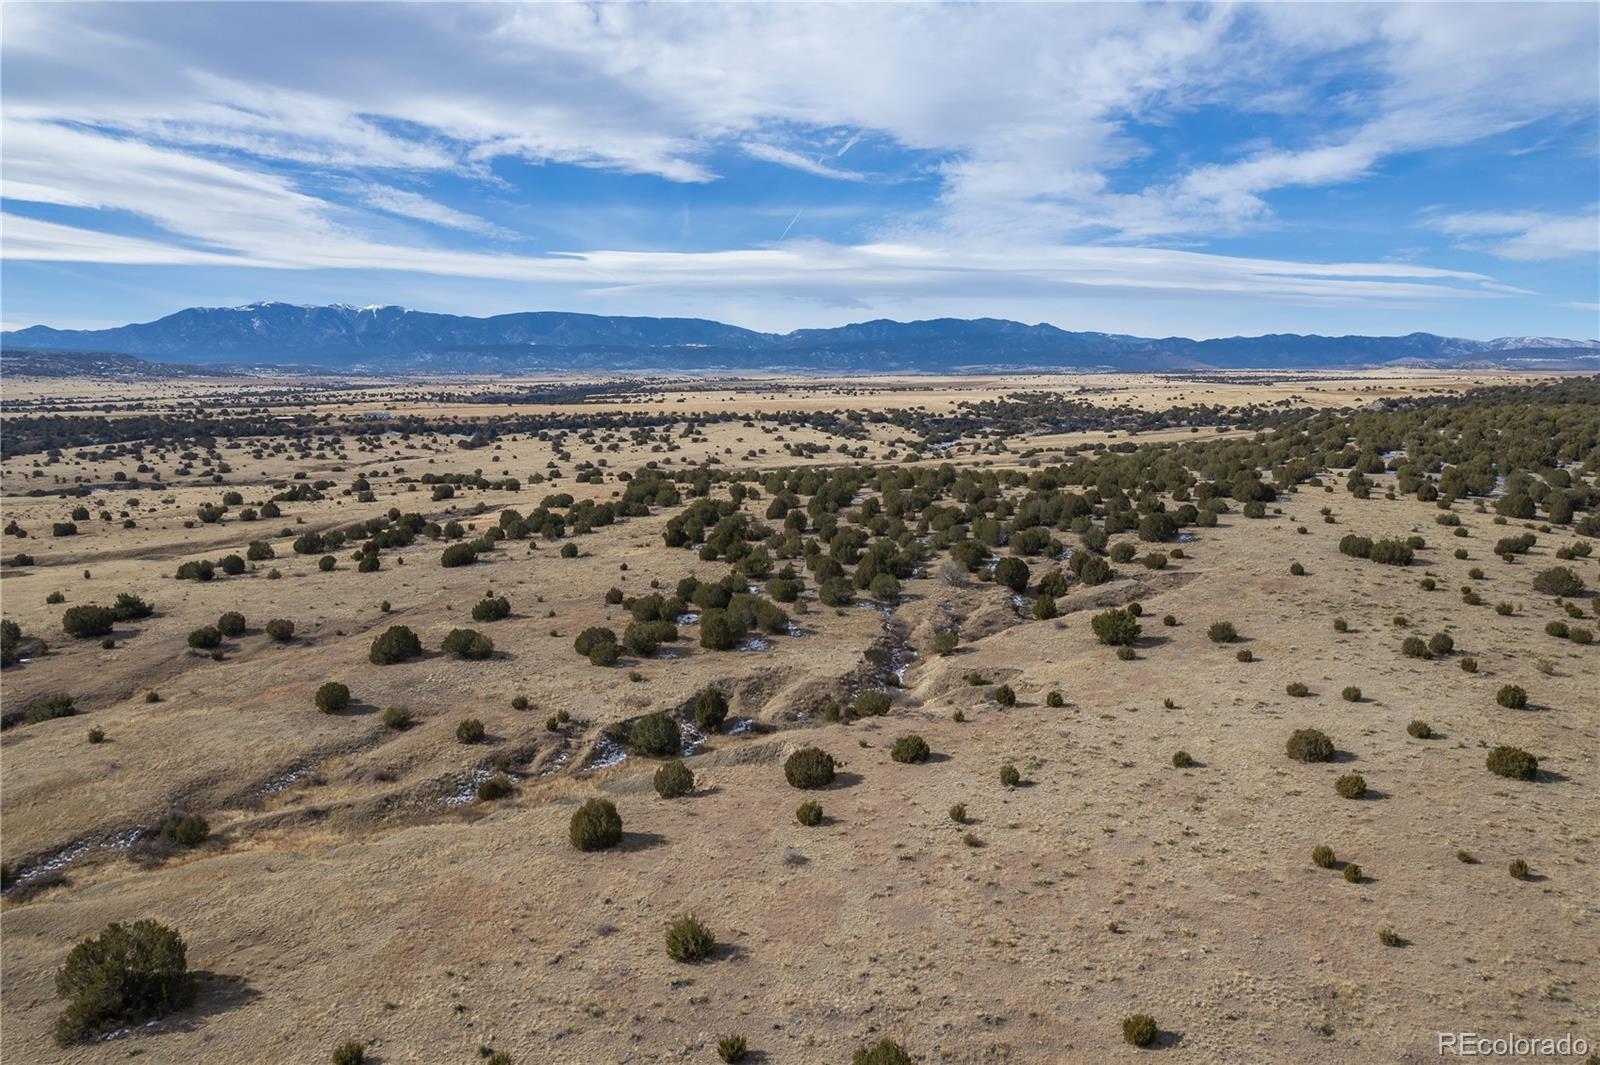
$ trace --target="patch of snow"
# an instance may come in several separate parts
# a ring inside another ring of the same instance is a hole
[[[443,800],[445,806],[457,806],[473,801],[476,797],[478,786],[485,781],[498,775],[498,771],[480,768],[465,776],[458,778],[458,790]],[[521,777],[507,772],[506,777],[514,784],[520,782]]]
[[[599,769],[608,768],[619,764],[627,758],[627,751],[608,736],[602,735],[596,741],[594,752],[588,764],[589,769]]]

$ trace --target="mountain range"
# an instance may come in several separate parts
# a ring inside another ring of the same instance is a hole
[[[1600,370],[1600,341],[1541,337],[1507,337],[1484,341],[1417,333],[1392,337],[1282,334],[1200,340],[1072,331],[999,319],[876,320],[838,327],[767,334],[705,319],[609,316],[561,312],[520,312],[480,318],[418,311],[396,306],[308,306],[269,301],[228,308],[189,308],[150,322],[96,330],[59,330],[41,325],[0,333],[0,346],[16,370],[16,356],[23,351],[117,354],[191,365],[275,365],[359,373],[410,371],[483,373],[564,370],[791,370],[838,372],[938,372],[1046,368],[1085,370],[1314,369],[1374,366],[1487,367]]]

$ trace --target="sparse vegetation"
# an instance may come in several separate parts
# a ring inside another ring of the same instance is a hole
[[[1288,755],[1291,759],[1302,762],[1319,762],[1332,760],[1335,747],[1326,734],[1316,729],[1298,729],[1291,734],[1286,746]]]
[[[899,737],[894,743],[891,752],[891,757],[893,761],[901,763],[917,763],[926,762],[931,754],[929,746],[921,736],[913,734]]]
[[[54,1029],[57,1041],[63,1045],[86,1041],[106,1030],[158,1018],[188,1006],[195,998],[196,982],[187,965],[187,946],[177,931],[148,918],[128,924],[112,923],[100,934],[74,945],[55,978],[56,994],[68,1002]]]
[[[1138,1047],[1147,1047],[1153,1043],[1157,1035],[1157,1026],[1154,1018],[1147,1014],[1134,1014],[1125,1018],[1122,1023],[1122,1032],[1124,1040],[1131,1045]]]
[[[1513,746],[1500,745],[1491,749],[1486,758],[1486,765],[1490,772],[1505,778],[1531,781],[1537,779],[1538,759],[1526,751]]]
[[[668,956],[681,963],[697,963],[709,957],[715,945],[714,937],[706,925],[693,915],[683,915],[676,918],[668,925],[665,938]]]
[[[586,852],[608,849],[620,843],[622,836],[622,820],[614,804],[609,799],[587,799],[573,814],[569,823],[569,841],[575,849]]]
[[[654,787],[658,795],[666,800],[689,795],[694,790],[695,780],[693,772],[681,759],[676,759],[659,766],[653,778]]]
[[[828,787],[835,779],[836,763],[830,754],[814,747],[807,747],[796,751],[788,757],[784,765],[785,778],[792,787],[804,789],[814,789]]]

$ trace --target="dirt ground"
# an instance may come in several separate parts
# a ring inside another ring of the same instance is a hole
[[[226,449],[226,485],[173,455],[153,463],[168,483],[69,499],[27,491],[106,484],[130,462],[20,455],[3,466],[4,515],[31,532],[4,544],[36,564],[0,570],[5,615],[51,648],[0,676],[7,713],[52,690],[72,693],[79,715],[8,730],[0,741],[0,851],[21,882],[0,908],[0,1058],[20,1062],[320,1062],[351,1038],[382,1063],[476,1062],[490,1047],[527,1063],[715,1061],[718,1037],[741,1032],[765,1062],[847,1062],[857,1046],[891,1035],[923,1062],[1100,1062],[1157,1054],[1201,1062],[1433,1062],[1438,1031],[1581,1036],[1600,1048],[1600,651],[1545,635],[1560,612],[1529,582],[1575,534],[1557,527],[1514,565],[1494,558],[1494,515],[1457,504],[1466,539],[1447,538],[1432,504],[1303,487],[1258,521],[1231,514],[1182,543],[1184,558],[1063,597],[1057,619],[1033,620],[1004,587],[924,569],[896,607],[790,605],[796,628],[745,651],[703,651],[689,626],[671,655],[597,668],[573,652],[572,637],[591,624],[623,629],[628,612],[603,600],[728,570],[662,543],[673,506],[577,537],[577,559],[552,542],[508,540],[474,567],[442,569],[433,540],[388,552],[378,573],[357,574],[346,545],[332,573],[290,550],[293,537],[379,515],[392,506],[483,528],[555,490],[606,501],[623,485],[558,482],[432,501],[393,471],[517,475],[604,459],[611,473],[673,458],[669,471],[716,457],[735,470],[852,461],[835,452],[794,457],[784,443],[861,447],[868,463],[905,449],[904,433],[877,426],[864,442],[809,428],[730,420],[656,453],[618,433],[464,450],[446,434],[363,450],[354,433],[314,456]],[[1090,388],[1094,402],[1348,405],[1482,383],[1487,375],[1339,375],[1234,383],[1118,377],[652,383],[639,409],[833,410],[955,404],[1024,390]],[[54,1046],[54,975],[71,945],[110,922],[153,916],[183,932],[202,990],[192,1009],[85,1047]],[[604,727],[651,710],[677,710],[710,683],[727,689],[738,732],[696,742],[694,794],[664,801],[650,787],[653,759],[617,758]],[[237,403],[240,382],[7,382],[5,404]],[[432,649],[452,627],[471,626],[494,638],[496,658],[472,663],[439,655],[381,668],[366,659],[373,636],[391,623],[411,626]],[[315,406],[336,419],[370,408],[480,415],[435,395],[463,384],[336,384]],[[340,487],[268,521],[195,523],[196,508],[231,487],[256,504],[299,471]],[[155,616],[117,625],[111,649],[60,632],[61,610],[127,590],[155,604]],[[886,654],[907,665],[889,716],[829,725],[813,712],[826,697],[848,698]],[[565,841],[574,805],[595,794],[616,802],[626,833],[619,849],[583,855]],[[154,855],[136,835],[176,809],[204,812],[213,837],[194,851]],[[1089,630],[1094,612],[1135,600],[1145,611],[1137,658],[1120,662]],[[237,551],[259,538],[277,553],[244,575],[203,583],[173,579],[180,562]],[[661,945],[664,924],[683,912],[703,918],[720,945],[701,965],[674,964]],[[1411,567],[1382,566],[1338,553],[1345,533],[1427,538]],[[814,743],[843,763],[835,786],[813,794],[787,786],[782,759]],[[953,447],[951,460],[1009,465],[1025,450],[1105,438],[1087,433]],[[215,660],[187,650],[186,634],[228,610],[242,611],[250,628]],[[1537,753],[1540,781],[1508,782],[1484,770],[1485,750],[1501,743]],[[1341,753],[1328,765],[1289,761],[1283,743],[1299,727],[1324,729]],[[1427,662],[1399,655],[1405,635],[1451,633],[1456,652]],[[317,713],[311,694],[330,678],[348,683],[355,703],[339,715]],[[472,788],[500,763],[518,782],[513,798],[481,803]],[[1123,1043],[1123,1016],[1155,1015],[1159,1051]],[[894,738],[915,731],[935,752],[926,765],[891,761]],[[512,601],[510,619],[472,623],[469,609],[488,591]],[[1323,842],[1366,874],[1357,884],[1309,860]],[[112,513],[58,539],[48,529],[79,504]],[[1339,799],[1332,781],[1352,769],[1367,777],[1367,798]],[[386,706],[409,706],[419,724],[397,733],[380,722]],[[276,645],[260,629],[275,616],[296,621],[295,641]],[[1527,688],[1528,709],[1502,709],[1494,693],[1508,682]],[[962,647],[940,658],[932,634],[957,622]],[[373,503],[338,493],[360,472],[372,478]],[[1207,625],[1231,619],[1244,640],[1213,645]],[[458,721],[482,719],[486,743],[457,743]],[[820,801],[822,825],[797,824],[797,803]],[[1478,587],[1487,605],[1463,607],[1457,588]],[[1572,563],[1592,588],[1600,583],[1593,559]],[[1527,881],[1506,875],[1513,857],[1532,867]],[[1411,720],[1427,720],[1435,738],[1409,737]]]

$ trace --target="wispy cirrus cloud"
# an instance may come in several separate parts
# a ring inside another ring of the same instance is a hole
[[[466,212],[460,211],[415,192],[375,183],[362,183],[357,190],[357,197],[363,205],[390,214],[426,222],[447,228],[497,239],[513,239],[516,235],[513,231]]]
[[[1586,211],[1565,215],[1531,211],[1491,212],[1467,212],[1432,216],[1426,222],[1431,228],[1457,239],[1458,246],[1509,260],[1528,261],[1551,261],[1593,256],[1600,252],[1600,210],[1592,205]]]

